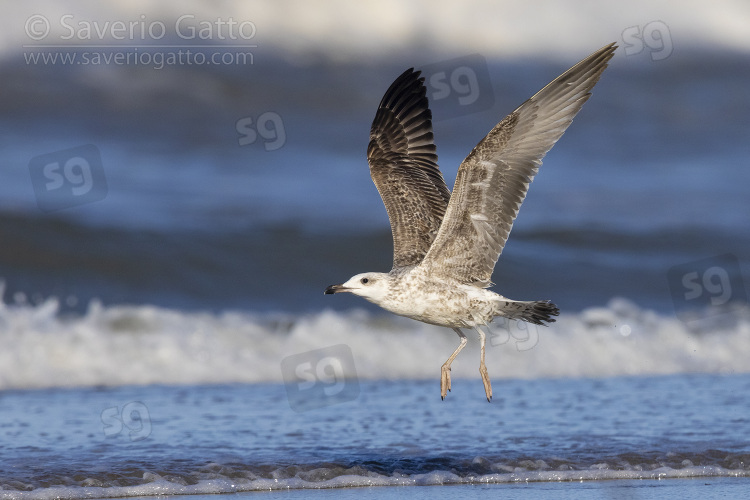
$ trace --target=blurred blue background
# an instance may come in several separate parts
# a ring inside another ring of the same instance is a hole
[[[370,354],[369,377],[432,374],[429,360],[411,370],[391,359],[387,346],[371,346],[372,336],[352,337],[363,317],[347,313],[358,308],[387,321],[385,331],[407,329],[418,346],[424,326],[395,319],[354,296],[323,296],[323,289],[356,273],[390,270],[392,246],[387,216],[370,176],[365,156],[370,124],[383,92],[405,68],[425,70],[440,164],[450,187],[462,158],[500,119],[569,67],[606,43],[617,42],[620,47],[583,110],[546,159],[529,192],[493,278],[499,293],[515,299],[550,299],[559,305],[580,342],[564,343],[574,361],[521,363],[512,374],[590,374],[591,362],[581,355],[594,327],[605,325],[620,339],[665,328],[686,339],[694,332],[689,319],[747,308],[746,277],[750,248],[749,154],[750,6],[738,0],[715,3],[632,2],[626,5],[593,3],[439,2],[162,2],[158,3],[31,2],[7,5],[0,23],[0,69],[3,79],[0,106],[0,275],[3,284],[4,386],[226,380],[278,380],[278,361],[289,352],[285,335],[303,329],[309,350],[337,340]],[[621,363],[606,356],[593,373],[662,372],[665,343],[650,335],[651,358],[630,350]],[[709,348],[700,359],[687,356],[667,372],[699,368],[714,371],[739,365],[749,343],[733,336],[733,355]],[[164,374],[149,364],[140,375],[130,370],[152,356],[137,335],[145,330],[163,347]],[[736,316],[723,316],[733,335],[741,335]],[[453,338],[446,333],[434,352],[453,348]],[[227,361],[220,346],[250,356]],[[103,368],[89,358],[99,349],[104,357]],[[113,347],[125,337],[133,351]],[[233,310],[249,317],[226,319]],[[33,367],[47,363],[57,367],[46,371]]]
[[[83,310],[93,297],[107,303],[156,304],[179,308],[301,311],[359,306],[360,302],[323,298],[322,288],[360,271],[389,269],[391,246],[387,217],[369,176],[365,156],[370,122],[383,91],[404,68],[446,65],[445,82],[464,63],[488,76],[478,106],[442,106],[433,98],[436,142],[441,166],[450,187],[460,161],[496,122],[568,67],[602,45],[616,40],[621,47],[580,116],[548,157],[528,196],[494,278],[508,297],[552,297],[565,309],[577,309],[621,295],[661,311],[673,307],[665,274],[670,267],[702,257],[727,253],[748,258],[748,83],[749,9],[745,2],[677,4],[670,2],[597,3],[435,2],[273,2],[162,2],[158,4],[81,2],[8,4],[2,22],[0,120],[3,141],[0,150],[0,275],[6,282],[6,300],[60,298],[62,307]],[[75,147],[94,145],[101,180],[88,186],[79,165],[64,166]],[[51,154],[56,182],[39,170],[34,185],[33,159]],[[459,76],[448,90],[458,97],[472,89]]]

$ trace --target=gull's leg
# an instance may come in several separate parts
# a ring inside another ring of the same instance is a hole
[[[460,336],[460,344],[446,362],[441,366],[441,399],[445,399],[447,392],[451,390],[451,383],[450,376],[451,364],[460,351],[463,349],[467,342],[467,336],[458,328],[452,328]]]
[[[490,402],[492,397],[492,390],[490,381],[486,367],[485,362],[485,332],[478,326],[474,329],[479,333],[480,341],[480,349],[481,353],[480,358],[480,366],[479,370],[481,375],[485,390],[488,402]]]

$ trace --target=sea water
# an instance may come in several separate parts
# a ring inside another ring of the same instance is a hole
[[[1,398],[3,459],[0,469],[1,498],[74,498],[196,494],[373,486],[433,486],[607,480],[698,478],[704,483],[720,478],[746,478],[750,473],[747,437],[750,427],[743,395],[750,387],[748,375],[673,375],[665,376],[630,376],[599,379],[540,379],[529,381],[495,378],[493,403],[486,402],[478,379],[454,379],[452,392],[441,402],[438,380],[359,381],[358,397],[300,413],[291,408],[284,384],[159,385],[107,388],[4,391]]]
[[[55,304],[2,306],[0,313],[4,345],[2,361],[0,494],[5,498],[71,498],[374,486],[467,485],[563,481],[746,477],[750,472],[747,365],[750,328],[747,312],[739,312],[701,331],[619,299],[606,306],[563,315],[556,324],[536,331],[496,327],[488,339],[487,361],[495,398],[488,404],[478,377],[478,344],[473,340],[453,365],[453,388],[444,401],[439,398],[439,367],[458,341],[451,331],[363,311],[347,313],[326,312],[293,318],[242,313],[191,313],[153,307],[92,307],[83,317],[59,317]]]

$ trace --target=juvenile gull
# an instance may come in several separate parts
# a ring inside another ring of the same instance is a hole
[[[488,402],[493,395],[485,362],[485,334],[479,326],[486,326],[497,316],[543,325],[554,321],[560,310],[550,301],[515,301],[489,290],[491,276],[528,189],[545,155],[562,135],[587,99],[617,47],[612,43],[595,52],[558,77],[497,124],[460,164],[452,196],[439,169],[424,81],[419,72],[409,69],[396,79],[384,95],[372,124],[367,154],[371,175],[388,213],[393,237],[393,269],[388,273],[369,272],[356,275],[344,283],[327,287],[324,294],[348,292],[358,295],[393,313],[427,323],[452,328],[460,338],[460,344],[441,367],[441,399],[451,390],[450,365],[468,341],[461,328],[475,328],[480,338],[480,372]]]

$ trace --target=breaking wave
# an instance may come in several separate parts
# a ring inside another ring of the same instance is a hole
[[[342,343],[352,348],[357,376],[362,379],[434,379],[440,365],[458,344],[452,331],[393,316],[359,310],[305,314],[230,312],[214,313],[175,310],[153,306],[105,306],[94,300],[81,315],[61,314],[59,301],[53,298],[36,305],[25,302],[0,303],[0,389],[12,389],[141,384],[195,384],[281,382],[281,360],[288,356]],[[750,371],[750,316],[746,307],[720,311],[707,311],[694,317],[660,315],[620,298],[611,300],[606,307],[589,308],[577,313],[563,313],[555,323],[545,328],[499,319],[489,327],[487,365],[492,378],[543,378],[692,373],[741,373]],[[478,343],[470,336],[470,344],[453,365],[454,377],[475,378]]]

